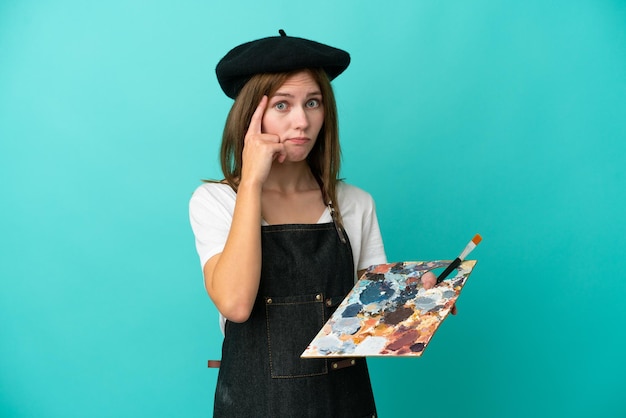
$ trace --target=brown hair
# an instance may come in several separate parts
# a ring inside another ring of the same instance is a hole
[[[289,77],[303,70],[297,70],[292,72],[278,73],[257,74],[249,80],[238,95],[228,115],[223,133],[220,158],[224,181],[236,191],[238,187],[242,168],[242,155],[245,137],[253,114],[264,95],[271,97]],[[340,166],[341,153],[339,143],[337,109],[334,94],[327,75],[322,69],[306,69],[320,87],[324,112],[324,122],[314,146],[307,158],[308,163],[313,174],[319,184],[325,204],[333,203],[339,219],[341,219],[336,200],[336,188]]]

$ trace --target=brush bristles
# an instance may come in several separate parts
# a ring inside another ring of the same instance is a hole
[[[459,257],[461,259],[459,260],[464,260],[467,256],[477,245],[482,239],[483,238],[479,235],[481,234],[476,234],[473,239],[469,242]]]

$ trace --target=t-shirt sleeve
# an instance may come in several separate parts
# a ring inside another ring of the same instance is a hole
[[[189,208],[190,223],[195,237],[196,248],[202,268],[211,257],[222,252],[231,226],[235,202],[235,193],[228,185],[215,183],[206,183],[197,188],[190,199]]]
[[[361,252],[358,264],[356,267],[357,271],[364,269],[372,265],[386,263],[387,261],[382,238],[376,212],[374,200],[369,195],[369,203],[363,217],[363,223]]]
[[[365,269],[372,265],[386,263],[387,261],[379,225],[376,213],[375,202],[370,194],[357,187],[344,183],[340,183],[338,189],[338,200],[345,228],[349,236],[353,253],[355,268],[355,273],[359,270]]]

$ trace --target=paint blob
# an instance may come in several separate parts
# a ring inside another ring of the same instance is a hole
[[[388,300],[395,292],[391,287],[389,283],[385,281],[375,281],[368,284],[361,294],[360,299],[361,303],[365,305],[373,303],[378,303],[385,300]]]
[[[334,322],[332,326],[332,332],[338,335],[351,335],[355,333],[360,329],[361,325],[361,321],[357,318],[351,317],[353,318],[341,318]]]
[[[386,348],[392,351],[397,351],[410,346],[414,344],[419,335],[418,329],[411,329],[407,331],[398,335],[392,335],[392,336]]]
[[[357,316],[358,312],[359,314],[363,308],[363,306],[359,303],[354,303],[350,305],[349,305],[343,310],[342,315],[344,317],[353,317]]]
[[[386,324],[392,325],[396,325],[410,317],[414,312],[413,308],[402,306],[393,311],[388,311],[384,312],[383,319]]]

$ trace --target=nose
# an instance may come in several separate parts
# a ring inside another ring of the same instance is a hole
[[[306,129],[309,125],[309,119],[308,115],[306,111],[303,107],[299,106],[292,109],[292,122],[295,129],[302,130]]]

